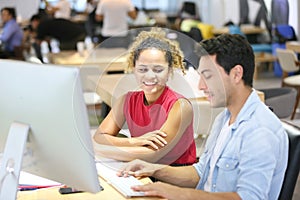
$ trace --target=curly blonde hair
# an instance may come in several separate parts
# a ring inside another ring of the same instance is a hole
[[[179,44],[174,41],[172,41],[166,37],[166,33],[160,28],[153,28],[149,31],[144,31],[140,32],[138,36],[135,39],[135,40],[131,45],[129,49],[129,54],[127,58],[128,67],[128,71],[132,71],[135,66],[136,61],[139,57],[141,52],[146,49],[153,48],[160,50],[164,52],[165,52],[165,57],[169,65],[170,70],[171,69],[176,68],[181,69],[182,73],[185,74],[185,66],[183,60],[184,56],[178,45]]]

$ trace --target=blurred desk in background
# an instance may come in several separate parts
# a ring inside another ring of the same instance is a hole
[[[277,61],[277,57],[271,54],[272,53],[258,52],[260,53],[255,53],[255,66],[253,79],[256,80],[258,78],[258,74],[259,68],[260,68],[262,63],[264,63],[268,64],[268,66],[269,70],[273,69],[273,62]]]
[[[289,49],[295,51],[296,53],[300,53],[300,41],[290,41],[286,42],[286,49]]]
[[[260,34],[265,32],[266,30],[266,29],[259,27],[251,25],[241,25],[240,28],[242,32],[246,35],[255,34]],[[226,33],[229,33],[229,27],[223,27],[221,28],[217,28],[213,29],[213,33],[214,35],[218,35]]]
[[[121,48],[95,48],[90,53],[86,51],[81,55],[76,51],[74,50],[68,51],[62,51],[58,53],[49,53],[49,59],[50,63],[58,65],[71,66],[76,67],[93,66],[97,66],[100,70],[105,71],[117,71],[124,72],[127,66],[126,59],[127,49]]]
[[[241,32],[244,33],[247,38],[247,41],[248,39],[249,43],[254,44],[260,43],[259,38],[259,36],[265,33],[267,33],[267,30],[264,28],[258,27],[253,25],[249,25],[248,24],[244,25],[241,25],[240,28]],[[230,33],[229,28],[230,27],[221,27],[223,28],[213,29],[213,33],[215,36],[226,33]]]

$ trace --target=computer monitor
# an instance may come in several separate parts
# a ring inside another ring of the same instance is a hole
[[[0,60],[0,152],[4,152],[0,168],[0,181],[0,198],[5,191],[5,186],[11,189],[16,193],[19,175],[18,172],[18,164],[22,164],[21,170],[65,184],[76,189],[94,193],[100,191],[100,186],[96,169],[92,141],[89,126],[88,117],[82,91],[79,73],[79,69],[74,67],[66,67],[50,65],[42,65],[20,61],[6,60]],[[24,154],[22,147],[25,143]],[[15,188],[11,186],[15,184]]]

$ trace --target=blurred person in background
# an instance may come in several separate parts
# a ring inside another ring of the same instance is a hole
[[[54,19],[56,18],[41,20],[40,15],[33,15],[30,20],[32,35],[34,38],[34,47],[36,52],[36,56],[41,59],[41,52],[40,45],[42,41],[50,42],[51,39],[55,39],[58,40],[60,50],[76,50],[76,45],[78,41],[84,41],[86,34],[85,28],[69,20],[64,19],[60,18],[61,19]]]
[[[101,0],[97,6],[96,14],[95,19],[98,21],[103,21],[102,35],[103,39],[103,40],[108,38],[112,36],[127,36],[128,26],[128,22],[127,18],[128,16],[133,19],[135,19],[137,15],[137,13],[133,4],[130,0]]]
[[[22,43],[23,36],[23,32],[20,26],[17,24],[16,19],[16,13],[15,8],[7,7],[5,7],[1,9],[1,18],[4,25],[3,27],[3,31],[0,36],[1,46],[0,58],[6,58],[13,57],[14,55],[14,48],[21,45]]]
[[[45,0],[44,1],[46,5],[46,9],[47,13],[51,15],[55,18],[60,18],[69,19],[71,16],[71,6],[69,1],[67,0],[59,0],[56,5],[51,5]]]
[[[93,39],[93,41],[97,43],[98,42],[97,33],[98,28],[101,29],[102,25],[102,21],[96,21],[95,14],[96,13],[97,5],[99,2],[100,1],[92,0],[87,0],[85,12],[87,16],[87,19],[84,25],[88,36]],[[99,33],[100,35],[100,30]]]

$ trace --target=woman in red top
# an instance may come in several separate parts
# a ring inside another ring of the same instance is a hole
[[[177,44],[165,37],[165,33],[160,29],[154,29],[150,31],[144,31],[139,34],[129,50],[128,65],[129,69],[134,73],[141,90],[128,93],[121,97],[112,108],[110,112],[100,125],[93,138],[98,144],[95,149],[97,154],[102,156],[124,161],[129,161],[137,158],[148,161],[153,162],[176,165],[189,165],[196,162],[196,149],[193,137],[193,111],[191,103],[181,95],[175,92],[165,85],[173,72],[173,68],[180,68],[184,74],[183,55]],[[126,138],[116,137],[126,121],[132,138]]]

